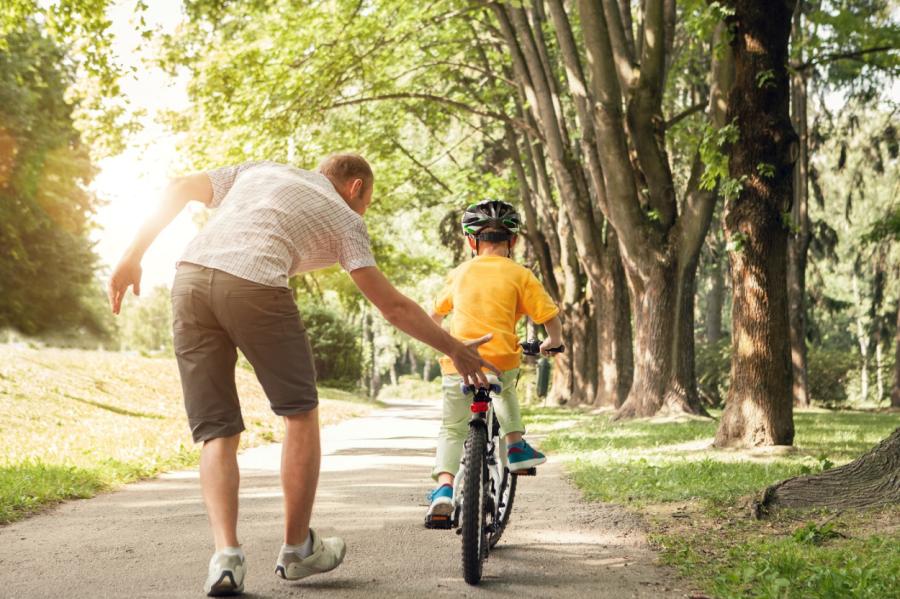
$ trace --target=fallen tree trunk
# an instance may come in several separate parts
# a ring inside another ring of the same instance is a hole
[[[795,477],[768,487],[760,499],[753,504],[753,512],[756,518],[764,517],[775,509],[786,508],[826,508],[837,509],[860,508],[896,503],[900,503],[900,427],[870,451],[848,464],[818,474]]]

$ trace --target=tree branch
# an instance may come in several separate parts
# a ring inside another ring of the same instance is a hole
[[[898,46],[889,45],[850,51],[824,54],[801,63],[791,62],[790,67],[799,71],[803,71],[820,64],[833,62],[846,59],[858,59],[869,54],[897,50]]]
[[[438,177],[433,172],[430,168],[421,162],[413,155],[401,144],[394,139],[393,143],[399,150],[417,166],[421,169],[435,182],[449,193],[452,193],[452,189]]]
[[[702,110],[707,107],[708,102],[698,102],[670,118],[665,122],[664,126],[667,130],[686,118]]]
[[[604,0],[604,9],[609,32],[610,41],[614,56],[615,64],[621,86],[625,90],[629,89],[632,85],[637,72],[633,54],[628,43],[620,10],[618,0]]]
[[[449,106],[464,112],[495,119],[525,130],[530,130],[528,124],[517,119],[513,119],[502,113],[479,109],[460,101],[455,100],[434,94],[413,92],[397,92],[342,100],[332,103],[326,110],[372,102],[395,100],[419,100],[428,101]],[[535,130],[531,133],[539,134]]]
[[[640,66],[639,86],[652,89],[654,96],[661,96],[661,85],[663,80],[665,64],[666,34],[666,23],[664,15],[664,0],[645,0],[644,32]]]

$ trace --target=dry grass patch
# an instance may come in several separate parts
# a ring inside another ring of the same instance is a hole
[[[4,345],[0,346],[0,523],[10,521],[52,502],[70,497],[86,497],[113,485],[153,475],[161,471],[196,464],[198,453],[186,422],[178,372],[174,359],[149,358],[123,353],[56,349],[35,349]],[[247,431],[242,435],[242,448],[281,439],[282,421],[270,411],[267,401],[253,373],[238,368],[237,381]],[[323,425],[365,414],[373,405],[346,391],[322,388],[320,414]]]

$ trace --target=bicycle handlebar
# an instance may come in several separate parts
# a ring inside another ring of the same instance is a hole
[[[540,348],[542,341],[538,339],[532,339],[534,340],[519,343],[523,350],[523,354],[529,356],[535,356],[540,354]],[[557,347],[547,349],[548,353],[556,354],[564,352],[565,346],[561,344]]]

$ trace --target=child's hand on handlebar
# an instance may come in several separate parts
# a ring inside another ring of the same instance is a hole
[[[561,340],[549,337],[543,341],[540,346],[540,353],[545,356],[549,356],[552,354],[560,353],[560,348],[564,347],[563,346],[563,342]]]

